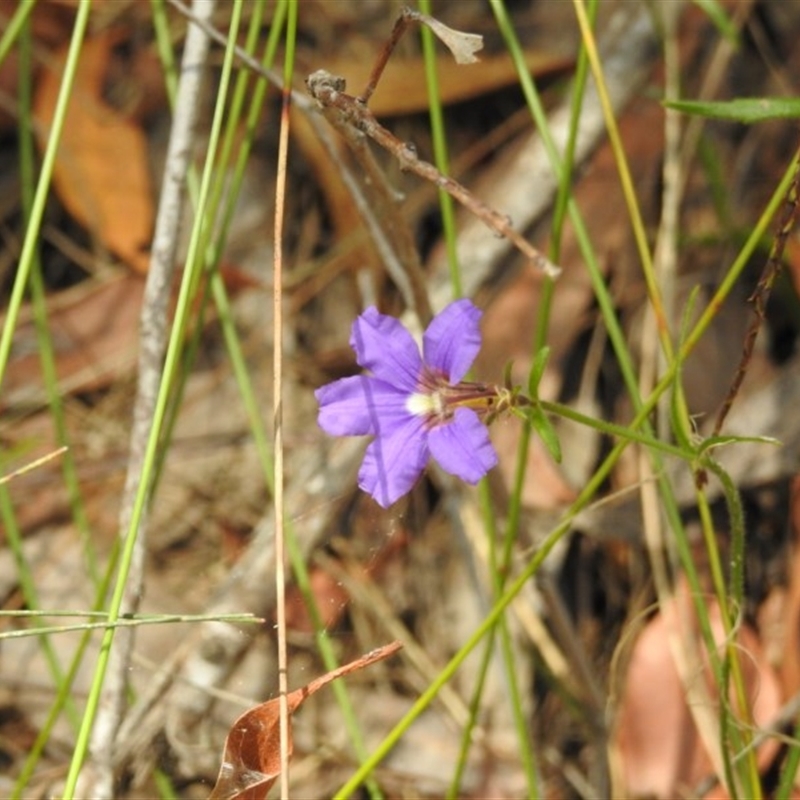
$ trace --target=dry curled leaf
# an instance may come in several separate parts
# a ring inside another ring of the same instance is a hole
[[[264,798],[280,774],[280,698],[274,698],[247,711],[238,718],[231,728],[226,740],[221,768],[209,800],[254,800]],[[403,645],[396,641],[390,644],[372,651],[356,660],[329,672],[287,695],[287,703],[290,716],[305,699],[333,680],[387,658],[397,652]],[[289,746],[289,756],[293,748],[290,725]]]
[[[483,39],[481,35],[463,32],[451,28],[432,17],[420,14],[418,19],[430,29],[449,49],[457,64],[468,64],[475,63],[479,60],[475,53],[483,48]]]

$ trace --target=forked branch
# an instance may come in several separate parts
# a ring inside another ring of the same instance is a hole
[[[306,83],[309,93],[319,104],[328,118],[339,128],[346,126],[370,138],[393,155],[403,169],[414,173],[444,190],[498,234],[507,238],[538,268],[551,278],[556,278],[561,270],[513,228],[508,217],[487,206],[457,181],[443,174],[433,165],[419,158],[414,148],[396,137],[378,122],[367,106],[391,54],[403,33],[411,22],[425,24],[448,46],[458,63],[469,63],[477,60],[473,53],[482,46],[482,37],[453,30],[432,18],[406,8],[401,13],[386,44],[377,58],[364,91],[358,98],[345,92],[345,79],[323,70],[317,70],[307,78]]]

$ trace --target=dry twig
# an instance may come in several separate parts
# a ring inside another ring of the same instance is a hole
[[[361,184],[363,190],[370,200],[380,229],[390,244],[391,253],[396,254],[396,260],[387,261],[385,265],[395,284],[401,292],[408,307],[414,309],[423,327],[427,325],[432,316],[425,278],[411,231],[406,220],[399,212],[397,202],[399,196],[389,183],[384,172],[375,160],[371,150],[367,147],[363,131],[351,124],[350,119],[337,108],[322,104],[322,112],[326,119],[345,139],[365,176]],[[330,77],[344,86],[344,79],[334,77],[323,71],[318,71],[308,78],[307,84],[310,92],[317,99],[315,77],[320,75],[320,80]]]
[[[507,238],[537,267],[553,279],[560,274],[560,268],[552,263],[513,228],[508,218],[483,203],[457,181],[443,174],[433,165],[419,158],[413,146],[401,141],[379,123],[360,99],[344,92],[345,82],[343,78],[332,75],[324,70],[318,70],[306,79],[309,92],[325,111],[336,110],[337,117],[326,115],[330,119],[337,119],[337,126],[348,125],[375,141],[395,157],[403,170],[411,171],[448,193],[496,233]]]
[[[363,143],[363,137],[367,136],[393,155],[405,171],[410,171],[447,192],[496,233],[507,238],[537,267],[552,279],[560,275],[560,269],[514,230],[509,219],[483,203],[457,181],[443,174],[433,165],[419,158],[414,147],[401,141],[379,123],[368,109],[367,104],[395,47],[410,23],[425,24],[450,49],[457,63],[466,64],[477,61],[474,53],[482,47],[482,37],[449,28],[433,18],[408,8],[403,8],[389,37],[377,58],[364,91],[357,97],[347,94],[344,78],[319,69],[307,78],[306,84],[310,94],[319,104],[325,116],[343,136],[367,172],[370,184],[380,186],[382,211],[397,218],[385,179]],[[409,234],[400,236],[397,245],[414,297],[414,307],[426,313],[418,315],[423,322],[431,316],[421,269]],[[389,224],[388,231],[406,230],[405,224]]]

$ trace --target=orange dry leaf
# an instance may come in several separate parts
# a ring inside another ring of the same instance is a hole
[[[138,324],[144,281],[134,274],[121,274],[102,281],[88,281],[52,296],[48,301],[48,322],[54,344],[57,374],[62,393],[99,390],[131,370],[135,363],[138,347]],[[45,395],[35,326],[31,309],[26,306],[17,330],[15,347],[5,380],[0,410],[16,404],[44,402]]]
[[[516,84],[518,77],[516,66],[508,53],[482,55],[479,68],[465,70],[453,67],[453,58],[448,52],[436,55],[436,66],[441,102],[446,105],[466,101]],[[395,54],[386,65],[374,93],[369,102],[369,108],[376,117],[394,117],[425,111],[430,103],[425,75],[426,69],[423,58],[399,57]],[[323,64],[316,61],[307,63],[308,72],[320,65],[333,74],[346,77],[348,93],[357,94],[363,91],[368,81],[373,65],[369,60],[354,60],[350,56],[338,59],[334,57]],[[574,65],[574,56],[529,50],[522,53],[532,77],[541,79],[565,72]]]
[[[61,139],[53,176],[55,188],[68,211],[113,253],[138,272],[146,272],[149,262],[146,249],[151,237],[154,216],[151,184],[147,163],[147,148],[145,136],[139,128],[103,101],[103,83],[111,51],[120,35],[107,32],[87,41],[83,47]],[[34,108],[40,145],[43,149],[50,133],[68,47],[64,45],[57,51],[49,65],[43,72],[36,91]]]
[[[280,699],[276,698],[251,709],[240,716],[233,725],[226,740],[221,768],[216,783],[208,800],[258,800],[266,797],[267,793],[280,774]],[[395,653],[403,646],[397,641],[369,653],[316,679],[304,687],[287,694],[288,713],[293,713],[305,699],[333,680],[387,658]],[[289,745],[289,756],[293,746],[290,730]]]
[[[627,796],[665,798],[694,795],[696,788],[714,774],[714,768],[686,698],[687,689],[676,669],[670,637],[688,635],[695,639],[693,646],[703,650],[697,623],[687,584],[683,582],[674,596],[648,624],[637,640],[632,652],[618,711],[612,747]],[[737,642],[752,719],[757,728],[770,724],[780,709],[781,694],[777,676],[765,656],[757,634],[748,624],[742,624],[737,633]],[[757,750],[757,764],[762,770],[775,758],[779,743],[773,738],[765,741]],[[704,696],[707,702],[716,703],[719,696],[707,663],[703,667],[705,675],[692,673],[690,681],[703,681],[708,689]],[[721,647],[725,639],[718,606],[709,601],[709,617],[715,640]],[[724,798],[728,796],[724,788],[716,784],[704,797]]]

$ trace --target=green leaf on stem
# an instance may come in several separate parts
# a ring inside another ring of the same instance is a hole
[[[684,113],[713,118],[744,123],[754,123],[779,118],[800,118],[800,98],[774,98],[738,98],[728,101],[705,102],[701,101],[664,101],[665,107]]]
[[[699,456],[700,455],[718,447],[736,443],[757,443],[775,445],[782,445],[781,441],[773,437],[765,436],[746,436],[722,435],[709,437],[703,440],[700,444],[697,451]]]
[[[559,441],[555,429],[547,416],[537,404],[531,408],[530,415],[531,424],[542,440],[551,456],[557,463],[561,462],[562,455]]]
[[[536,355],[531,368],[528,383],[528,391],[532,400],[538,398],[538,387],[544,372],[549,357],[550,351],[550,347],[543,347]]]

